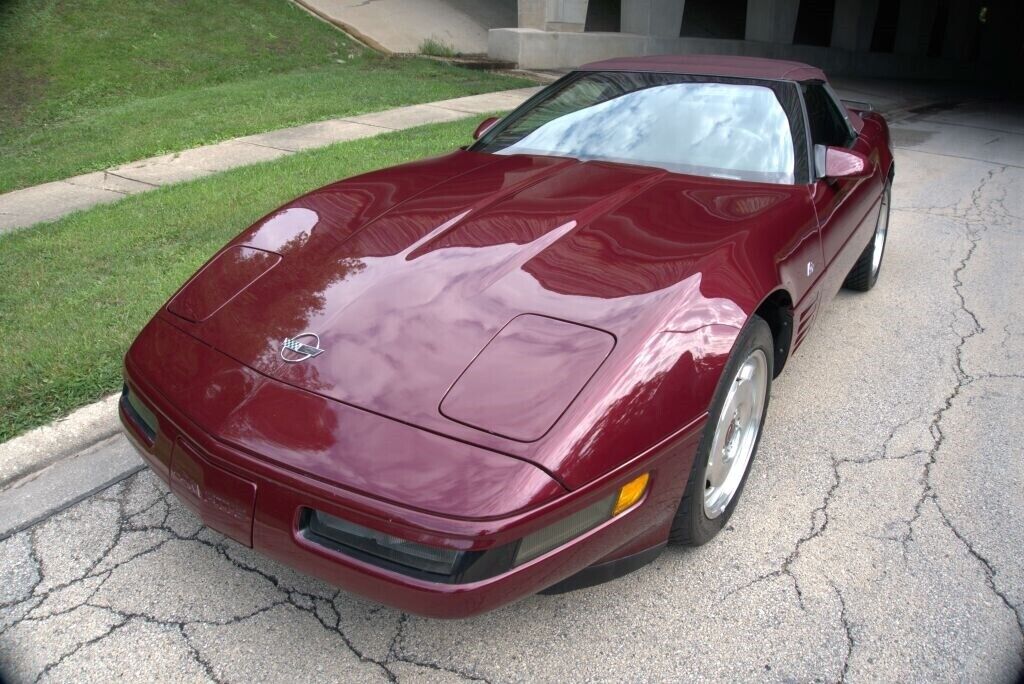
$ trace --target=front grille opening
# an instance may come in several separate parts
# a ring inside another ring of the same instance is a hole
[[[148,441],[149,445],[154,443],[158,429],[158,422],[155,415],[130,389],[128,385],[124,383],[120,403],[126,415]]]
[[[516,544],[509,544],[484,551],[463,551],[420,544],[350,522],[323,512],[307,508],[303,509],[300,519],[300,531],[307,540],[366,563],[409,576],[440,583],[466,583],[497,575],[511,567]]]

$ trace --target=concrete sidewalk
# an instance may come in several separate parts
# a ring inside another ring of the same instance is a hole
[[[301,151],[423,125],[457,120],[492,112],[514,109],[539,88],[525,88],[483,94],[397,108],[374,113],[328,120],[229,140],[180,152],[158,156],[11,192],[0,195],[0,233],[60,218],[70,213],[101,204],[115,202],[127,196],[171,184],[198,178],[234,168],[271,160]]]

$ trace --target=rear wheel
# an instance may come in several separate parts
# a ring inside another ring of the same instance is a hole
[[[843,284],[844,288],[862,292],[870,290],[877,282],[884,253],[888,231],[890,207],[891,187],[891,182],[887,182],[883,190],[880,209],[873,238],[866,247],[851,270]]]
[[[726,524],[737,504],[760,440],[768,404],[773,373],[773,341],[769,325],[757,315],[751,317],[738,338],[715,392],[704,431],[685,491],[670,532],[670,542],[699,545],[710,540]]]

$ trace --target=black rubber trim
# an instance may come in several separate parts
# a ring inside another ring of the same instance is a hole
[[[451,574],[440,574],[380,557],[346,543],[343,538],[333,536],[329,530],[312,525],[312,509],[304,508],[300,514],[299,533],[310,542],[355,559],[396,573],[423,580],[443,584],[462,584],[474,582],[492,577],[511,569],[516,550],[519,544],[519,540],[504,545],[483,551],[464,552]]]
[[[127,383],[124,383],[120,403],[122,408],[129,419],[138,429],[151,447],[155,442],[158,426],[149,422],[136,408],[132,403],[129,397],[132,393]],[[156,423],[154,415],[153,423]]]
[[[552,586],[538,593],[546,595],[552,595],[564,593],[596,585],[619,578],[634,571],[655,560],[667,546],[665,542],[655,546],[625,557],[590,566]]]

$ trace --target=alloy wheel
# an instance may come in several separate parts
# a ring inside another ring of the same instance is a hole
[[[764,350],[754,349],[741,365],[730,385],[715,432],[704,476],[704,512],[707,518],[713,519],[723,514],[737,493],[753,453],[761,427],[766,399],[768,378],[768,365]]]

